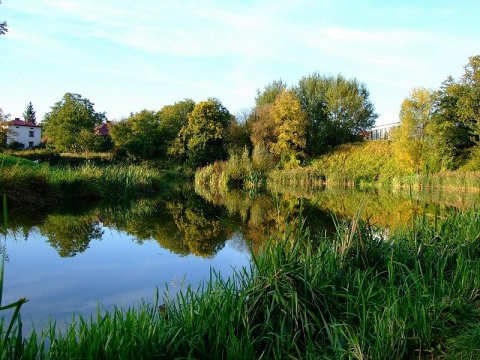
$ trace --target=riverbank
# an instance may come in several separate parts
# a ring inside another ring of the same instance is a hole
[[[108,313],[102,312],[90,319],[77,316],[66,329],[52,322],[45,330],[37,329],[22,345],[23,359],[82,358],[124,359],[139,358],[232,358],[239,359],[292,357],[297,358],[475,358],[479,351],[480,323],[480,226],[480,212],[475,209],[432,218],[420,216],[387,237],[382,231],[358,220],[337,224],[337,233],[331,238],[311,234],[299,221],[277,236],[273,236],[260,254],[255,256],[250,268],[238,272],[226,281],[212,271],[211,279],[198,289],[188,288],[173,298],[159,295],[157,302],[132,309],[118,309]],[[12,358],[15,341],[12,337],[3,348],[2,358]]]
[[[77,166],[52,166],[12,156],[0,154],[0,193],[6,193],[9,206],[26,206],[39,208],[44,206],[62,202],[82,201],[86,202],[104,199],[115,200],[150,195],[169,188],[173,183],[172,179],[185,179],[183,175],[173,170],[161,170],[145,165],[119,164],[112,164],[96,165],[87,161]]]

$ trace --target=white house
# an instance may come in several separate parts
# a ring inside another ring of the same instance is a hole
[[[367,139],[368,140],[391,139],[391,131],[396,128],[400,126],[399,122],[395,123],[393,123],[375,126],[368,132],[366,137]]]
[[[15,141],[19,143],[23,144],[25,149],[34,147],[40,144],[41,140],[41,126],[36,124],[20,120],[19,118],[15,118],[15,120],[9,121],[7,126],[11,132],[7,135],[7,145]]]

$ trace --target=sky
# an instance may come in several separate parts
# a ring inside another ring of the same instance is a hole
[[[67,92],[79,94],[93,103],[96,112],[105,112],[109,120],[119,120],[144,109],[159,110],[164,106],[189,98],[197,102],[216,97],[234,115],[254,106],[257,89],[263,90],[266,85],[280,79],[290,86],[296,86],[301,78],[316,73],[327,76],[340,74],[365,84],[379,116],[377,124],[397,122],[401,103],[415,87],[438,89],[449,75],[459,80],[470,57],[480,54],[480,1],[466,0],[397,0],[328,1],[316,0],[257,0],[234,1],[130,0],[3,0],[0,6],[0,21],[8,21],[8,33],[0,37],[0,107],[13,118],[22,116],[29,102],[33,104],[38,122]]]

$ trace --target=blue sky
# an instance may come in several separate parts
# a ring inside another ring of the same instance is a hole
[[[327,75],[343,74],[366,84],[379,117],[378,124],[397,121],[401,103],[414,87],[422,86],[435,89],[450,75],[457,79],[462,75],[469,57],[480,54],[480,2],[471,0],[335,1],[300,0],[296,1],[238,1],[82,0],[3,0],[0,6],[0,21],[7,20],[9,32],[0,38],[0,108],[14,117],[21,117],[28,103],[32,102],[39,121],[66,92],[79,93],[94,103],[96,111],[104,111],[109,119],[120,119],[143,109],[156,110],[185,98],[201,101],[215,96],[234,114],[253,106],[257,89],[262,89],[274,80],[282,79],[290,86],[296,85],[301,78],[316,72]]]

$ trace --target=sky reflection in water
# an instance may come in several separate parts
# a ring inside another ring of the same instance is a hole
[[[169,293],[176,293],[183,286],[190,284],[196,286],[209,276],[211,266],[221,272],[222,276],[229,276],[235,268],[239,269],[243,266],[249,266],[249,254],[233,246],[231,241],[227,241],[225,246],[212,258],[203,258],[192,255],[180,256],[162,247],[155,241],[146,241],[141,244],[134,241],[134,237],[123,232],[103,227],[104,233],[101,240],[91,241],[87,250],[73,257],[61,258],[58,253],[37,230],[27,240],[9,237],[7,241],[7,252],[9,259],[6,264],[5,273],[4,303],[12,302],[24,296],[30,301],[22,307],[21,312],[25,330],[30,329],[32,321],[37,329],[45,325],[50,315],[59,322],[64,321],[69,322],[74,312],[86,315],[95,313],[99,302],[106,310],[121,305],[126,307],[140,303],[142,299],[153,300],[157,287],[162,294],[168,284]]]

